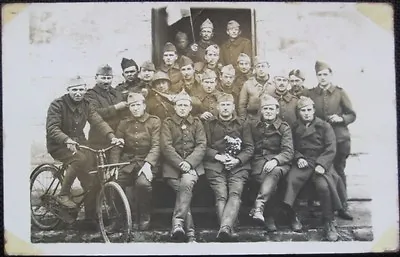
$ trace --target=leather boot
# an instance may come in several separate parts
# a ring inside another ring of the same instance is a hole
[[[216,238],[218,242],[227,242],[231,241],[232,237],[232,232],[230,227],[228,226],[222,226],[219,231]]]
[[[148,230],[148,229],[150,225],[151,217],[149,213],[147,212],[143,213],[143,212],[140,213],[139,230]]]
[[[337,241],[338,239],[338,234],[334,223],[333,220],[327,220],[329,221],[325,221],[324,225],[324,229],[325,237],[328,241]]]
[[[185,226],[186,234],[188,239],[187,241],[192,243],[196,242],[195,231],[193,219],[192,215],[190,210],[189,210],[186,216],[185,222]]]
[[[185,239],[185,232],[181,224],[177,223],[179,224],[174,224],[171,234],[171,238],[176,241],[181,242],[183,242]]]
[[[68,208],[76,208],[76,204],[71,198],[70,192],[72,185],[74,182],[76,177],[76,173],[72,166],[70,166],[66,169],[60,192],[56,197],[57,202],[64,206]]]
[[[271,216],[267,216],[265,220],[265,224],[267,231],[272,232],[273,232],[277,231],[277,227],[276,227],[274,218]]]
[[[263,226],[265,225],[264,212],[264,202],[259,200],[256,200],[254,210],[252,216],[253,220],[257,222],[259,224]]]
[[[338,211],[337,216],[343,219],[348,220],[353,220],[353,218],[348,209],[348,207],[347,202],[343,204],[343,208]]]
[[[297,216],[298,215],[293,215],[291,219],[291,226],[293,231],[297,232],[301,232],[302,228],[302,225]]]

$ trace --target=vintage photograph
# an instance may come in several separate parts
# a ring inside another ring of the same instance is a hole
[[[217,245],[229,253],[237,243],[264,243],[261,248],[278,242],[285,246],[280,252],[292,253],[297,242],[329,243],[330,251],[371,251],[372,243],[380,241],[389,223],[398,232],[398,205],[396,147],[396,103],[394,57],[393,10],[391,4],[363,3],[203,3],[199,2],[117,3],[81,3],[31,4],[23,10],[27,18],[28,92],[34,103],[28,107],[29,121],[24,130],[29,131],[29,142],[24,143],[29,150],[28,169],[12,174],[29,184],[29,200],[21,202],[30,221],[28,242],[34,246],[75,243],[96,248],[100,242],[132,246],[138,243],[151,243],[152,253],[167,243],[178,243],[175,250]],[[342,243],[351,243],[352,248],[335,249]],[[387,205],[382,204],[382,193],[388,197]],[[385,19],[376,18],[379,11]]]

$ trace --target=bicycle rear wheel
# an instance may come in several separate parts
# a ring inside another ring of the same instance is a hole
[[[100,229],[104,240],[107,243],[120,243],[127,242],[130,238],[132,223],[131,212],[128,200],[122,188],[115,182],[107,182],[104,186],[100,192],[97,199],[97,213],[99,220]]]
[[[58,168],[53,165],[49,164],[44,165],[39,167],[32,172],[30,182],[30,193],[31,215],[31,220],[35,226],[41,229],[45,230],[49,230],[53,229],[59,225],[62,220],[52,213],[49,209],[46,202],[46,196],[53,196],[59,193],[60,189],[61,189],[62,177]]]

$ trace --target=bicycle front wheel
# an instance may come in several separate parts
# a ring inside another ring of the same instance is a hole
[[[103,187],[98,196],[97,201],[97,214],[99,219],[99,223],[101,232],[103,238],[106,243],[120,243],[127,242],[130,238],[132,223],[131,212],[128,200],[123,190],[120,185],[115,182],[107,182]]]

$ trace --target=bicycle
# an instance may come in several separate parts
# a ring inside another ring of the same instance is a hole
[[[113,242],[127,242],[130,236],[132,227],[132,220],[130,206],[127,198],[121,186],[114,181],[118,178],[118,168],[130,164],[130,162],[111,164],[106,164],[106,157],[105,153],[117,145],[113,145],[104,149],[96,150],[86,146],[80,145],[79,148],[84,149],[96,154],[96,169],[88,173],[96,175],[89,187],[81,193],[71,195],[73,199],[82,198],[76,202],[76,208],[71,208],[65,207],[58,203],[55,197],[59,192],[67,165],[46,163],[35,168],[32,172],[30,178],[31,208],[31,217],[34,225],[43,230],[51,230],[62,224],[72,224],[77,220],[78,214],[88,193],[94,190],[95,185],[100,187],[96,201],[96,211],[102,237],[106,243]],[[42,174],[49,174],[49,185],[40,179]],[[43,186],[42,190],[34,188],[35,182]]]

